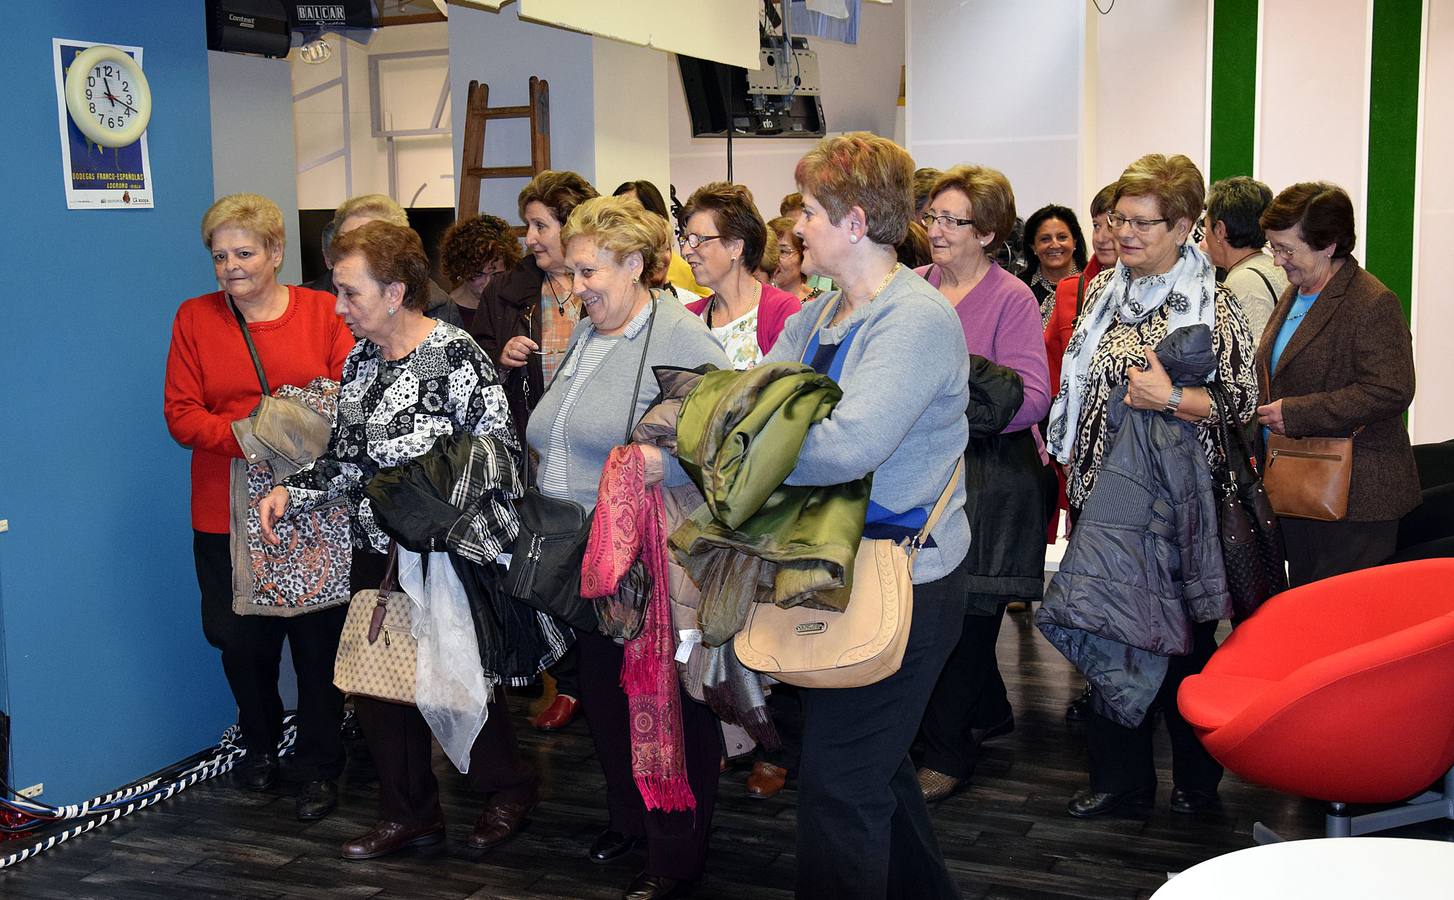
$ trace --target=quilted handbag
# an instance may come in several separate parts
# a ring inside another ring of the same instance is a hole
[[[415,701],[415,683],[417,644],[411,630],[411,601],[408,595],[396,589],[396,553],[391,545],[387,567],[380,589],[359,591],[352,597],[343,627],[335,663],[334,684],[344,694],[364,696],[386,701],[412,705]]]
[[[911,576],[913,559],[942,514],[963,474],[962,457],[922,529],[911,539],[901,542],[883,539],[863,539],[856,554],[849,602],[842,612],[825,611],[801,605],[784,609],[771,602],[752,603],[745,628],[734,637],[733,648],[742,664],[785,683],[810,688],[844,688],[865,686],[889,677],[900,668],[911,627],[913,586]]]
[[[1219,533],[1228,587],[1237,622],[1247,618],[1265,601],[1288,587],[1279,521],[1255,468],[1246,436],[1240,429],[1232,428],[1219,416],[1218,435],[1226,462],[1215,471]],[[1215,384],[1212,388],[1220,410],[1232,409],[1223,387]]]

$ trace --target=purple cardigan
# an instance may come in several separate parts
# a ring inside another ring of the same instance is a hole
[[[992,362],[1015,370],[1022,377],[1024,398],[1021,408],[1001,433],[1011,433],[1025,429],[1043,420],[1050,407],[1048,367],[1039,307],[1029,286],[993,263],[989,271],[972,291],[953,303],[962,325],[969,353],[985,357]],[[932,265],[915,270],[937,289],[941,279],[938,266]]]
[[[801,309],[801,302],[795,295],[765,284],[761,287],[761,294],[757,311],[757,342],[764,356],[774,345],[788,318]],[[714,294],[699,300],[685,304],[685,309],[702,318]]]

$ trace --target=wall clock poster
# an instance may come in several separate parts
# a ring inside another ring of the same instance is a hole
[[[55,38],[53,42],[56,91],[64,184],[68,209],[109,209],[152,208],[153,192],[146,133],[142,131],[139,138],[118,146],[107,146],[82,132],[72,116],[92,113],[101,116],[101,128],[109,129],[104,120],[109,114],[125,140],[124,120],[130,120],[143,108],[149,117],[151,96],[143,78],[127,77],[142,64],[142,47],[114,45],[129,61],[101,60],[81,72],[72,73],[72,86],[79,92],[68,110],[67,95],[68,72],[77,56],[94,47],[113,47],[93,42]]]

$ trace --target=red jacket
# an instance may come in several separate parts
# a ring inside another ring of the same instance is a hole
[[[772,348],[781,332],[787,319],[801,309],[801,301],[794,295],[769,285],[764,284],[761,289],[761,295],[758,307],[757,330],[757,340],[759,348],[764,355]],[[685,304],[686,309],[699,317],[703,316],[714,295]]]
[[[222,534],[229,532],[229,495],[230,460],[243,456],[231,429],[231,422],[249,416],[260,400],[261,390],[247,345],[222,291],[185,300],[175,316],[165,375],[164,413],[172,438],[192,450],[192,525],[198,531]],[[280,318],[248,325],[271,388],[289,384],[302,387],[318,375],[340,380],[343,363],[356,341],[335,311],[335,297],[325,293],[290,285],[288,308]]]
[[[1051,398],[1059,393],[1062,358],[1073,332],[1075,323],[1078,286],[1082,274],[1063,278],[1056,286],[1054,309],[1044,331],[1044,340],[1049,368]],[[1102,270],[1098,261],[1093,255],[1082,275],[1087,285]]]

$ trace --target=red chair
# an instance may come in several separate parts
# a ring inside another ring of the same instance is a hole
[[[1421,560],[1358,571],[1286,591],[1268,601],[1217,650],[1201,674],[1186,678],[1179,691],[1178,706],[1213,757],[1238,776],[1270,788],[1333,803],[1325,828],[1329,837],[1359,835],[1412,823],[1454,817],[1454,583],[1454,558]],[[1346,815],[1346,803],[1390,804],[1412,798],[1406,805],[1355,816]],[[1259,844],[1279,838],[1259,823],[1253,833]],[[1413,796],[1442,777],[1442,791]]]

